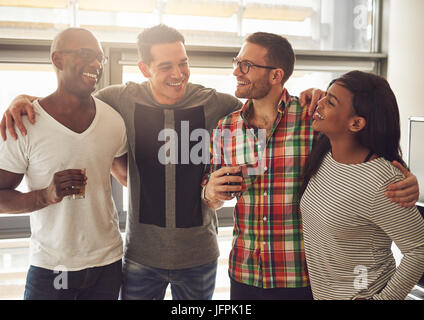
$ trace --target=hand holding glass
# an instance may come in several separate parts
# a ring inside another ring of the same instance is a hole
[[[70,195],[70,199],[76,200],[77,199],[84,199],[85,197],[86,186],[87,185],[83,184],[82,185],[78,187],[79,186],[71,186],[72,189],[79,189],[79,193]],[[84,169],[81,169],[81,173],[86,176],[86,168],[82,168]]]

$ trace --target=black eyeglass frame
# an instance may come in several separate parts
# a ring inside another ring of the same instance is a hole
[[[267,66],[255,64],[252,63],[244,60],[238,60],[235,56],[232,60],[233,67],[235,70],[238,66],[240,70],[243,74],[245,74],[249,73],[251,67],[255,67],[269,69],[278,69],[277,67],[271,66]],[[245,63],[243,64],[247,65],[247,70],[245,73],[240,66],[241,63]]]
[[[104,54],[98,54],[93,51],[93,50],[86,48],[79,48],[81,49],[69,50],[58,50],[56,51],[60,53],[71,54],[75,54],[82,59],[87,60],[85,61],[91,62],[95,59],[100,63],[103,65],[107,63],[108,61],[108,57],[103,55]]]

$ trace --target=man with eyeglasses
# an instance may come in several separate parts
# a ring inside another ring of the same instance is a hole
[[[219,119],[241,107],[241,102],[233,96],[217,92],[213,89],[189,82],[190,72],[183,36],[176,30],[162,24],[145,30],[138,37],[137,43],[140,59],[139,68],[148,81],[141,83],[130,82],[123,85],[110,86],[97,92],[95,96],[110,105],[122,115],[127,128],[129,148],[128,165],[129,179],[128,183],[130,199],[126,233],[126,242],[123,271],[122,299],[163,299],[169,283],[173,299],[194,300],[211,299],[214,292],[219,251],[217,239],[217,218],[215,212],[202,204],[200,195],[202,179],[207,163],[195,161],[189,155],[193,153],[198,142],[190,138],[197,132],[209,132],[215,127]],[[32,114],[31,106],[24,95],[11,103],[18,109],[26,109],[30,119]],[[203,136],[204,152],[208,152],[209,137]],[[80,51],[73,54],[84,56],[88,52]],[[17,127],[24,131],[17,116]],[[207,154],[198,157],[209,159]]]
[[[183,137],[189,137],[201,128],[211,132],[221,118],[241,108],[241,102],[234,97],[189,82],[190,70],[184,44],[184,37],[176,30],[162,24],[145,30],[139,35],[137,44],[140,58],[139,69],[149,81],[110,86],[97,92],[95,96],[109,104],[122,115],[126,125],[128,137],[129,206],[123,272],[122,299],[163,299],[169,283],[173,299],[211,299],[214,291],[218,257],[217,222],[215,210],[201,203],[201,183],[206,167],[204,162],[195,163],[188,157],[196,147],[198,141],[185,141]],[[13,100],[11,109],[2,120],[2,136],[8,122],[7,127],[11,134],[16,134],[11,121],[13,113],[18,129],[25,132],[20,122],[20,113],[27,113],[31,121],[33,112],[29,101],[35,97],[21,96]],[[244,61],[241,67],[248,75],[255,69],[272,68],[265,63],[254,66],[254,62],[239,57],[239,61]],[[217,173],[226,184],[238,179],[226,173],[238,171],[233,168],[223,168]],[[161,153],[165,149],[165,162],[161,161]]]
[[[106,64],[108,60],[108,57],[104,56],[103,52],[96,52],[88,48],[79,48],[81,49],[73,50],[58,50],[57,52],[64,54],[73,54],[79,56],[81,59],[92,62],[90,61],[96,60],[102,65]]]
[[[31,228],[30,253],[30,265],[26,281],[24,299],[33,300],[118,299],[122,276],[123,241],[118,226],[118,217],[111,195],[110,172],[120,181],[126,184],[126,165],[127,143],[125,125],[121,116],[106,104],[91,95],[102,74],[105,60],[101,46],[93,34],[87,30],[79,28],[69,28],[58,34],[51,45],[51,57],[58,81],[58,87],[51,95],[34,101],[33,105],[36,121],[32,126],[24,119],[28,130],[25,136],[20,134],[17,140],[0,141],[0,213],[16,214],[29,212]],[[30,192],[21,192],[15,190],[25,175]],[[84,198],[76,199],[84,188]]]
[[[259,32],[248,36],[237,57],[233,60],[234,70],[233,74],[237,79],[236,97],[249,99],[242,108],[220,120],[212,138],[212,146],[213,154],[210,173],[204,177],[202,194],[204,203],[214,209],[220,208],[225,200],[232,199],[238,192],[234,215],[233,244],[229,259],[229,272],[231,283],[231,299],[239,300],[312,299],[312,294],[309,282],[304,250],[301,219],[298,209],[297,197],[302,181],[302,172],[316,136],[311,126],[312,118],[307,109],[302,107],[297,97],[290,96],[284,86],[294,70],[295,55],[290,44],[285,38],[275,34]],[[255,148],[250,148],[249,139],[243,138],[242,143],[231,143],[222,132],[233,132],[238,131],[245,133],[244,137],[250,136],[253,131]],[[417,183],[413,175],[408,174],[412,189],[409,193],[416,197]],[[261,141],[259,131],[263,132],[266,138]],[[233,175],[241,171],[242,177]],[[248,160],[255,159],[253,163]]]

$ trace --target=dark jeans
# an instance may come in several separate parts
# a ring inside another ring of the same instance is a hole
[[[136,263],[128,259],[124,259],[124,269],[123,282],[121,296],[121,300],[160,300],[164,299],[167,287],[171,283],[171,291],[173,300],[208,300],[212,299],[215,287],[217,264],[216,260],[210,263],[196,267],[177,270],[169,270],[150,267]]]
[[[230,298],[232,300],[313,300],[312,292],[310,286],[301,288],[274,288],[266,289],[248,285],[237,282],[231,279],[231,283]]]
[[[90,268],[78,271],[55,271],[34,266],[30,266],[27,276],[24,297],[25,300],[115,300],[118,298],[122,279],[122,259],[116,262],[105,266]]]

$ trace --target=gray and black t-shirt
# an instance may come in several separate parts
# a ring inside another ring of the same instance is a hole
[[[137,83],[129,82],[124,85],[110,86],[98,92],[95,96],[110,105],[120,113],[126,124],[129,148],[129,174],[128,187],[130,192],[129,211],[127,226],[125,257],[135,262],[153,267],[167,269],[180,269],[198,266],[211,262],[217,258],[219,254],[216,236],[217,223],[215,212],[202,205],[200,197],[200,185],[205,169],[205,160],[209,158],[209,136],[205,134],[205,129],[210,133],[216,126],[219,119],[241,107],[241,102],[231,95],[219,93],[212,89],[189,83],[185,95],[176,105],[163,105],[156,102],[153,97],[149,82]]]

